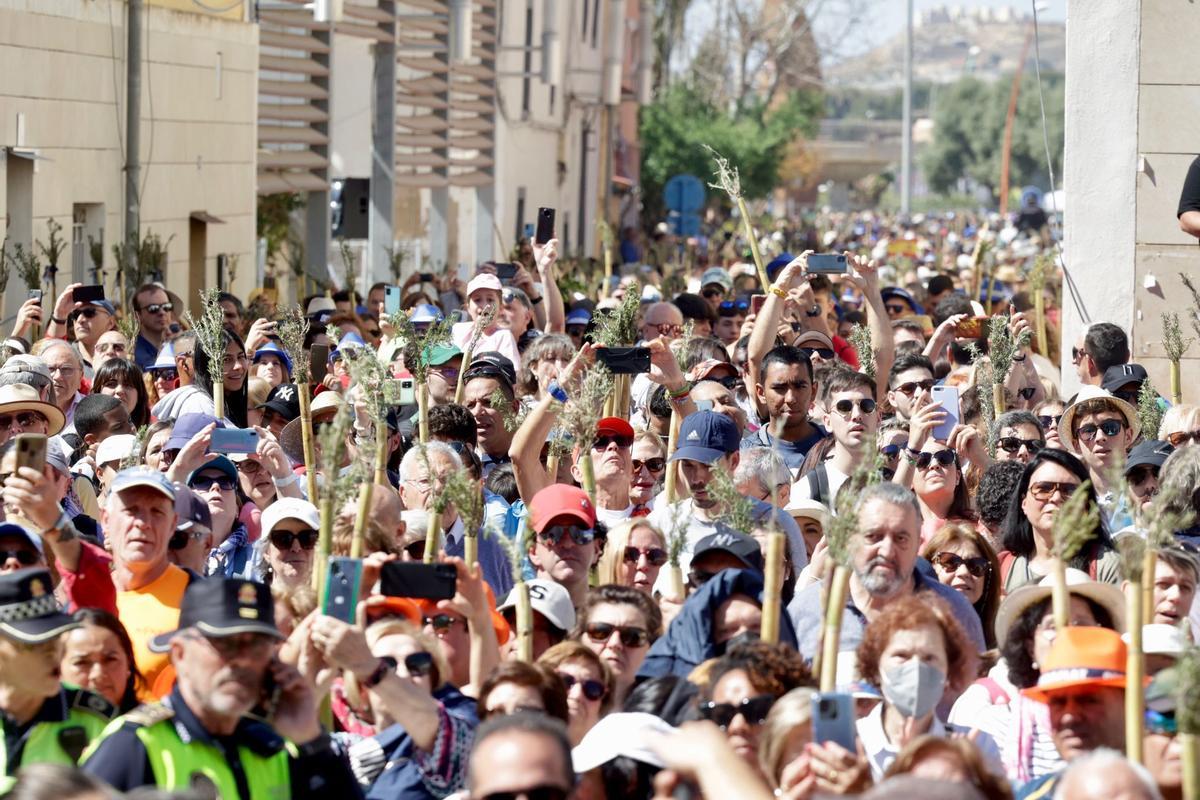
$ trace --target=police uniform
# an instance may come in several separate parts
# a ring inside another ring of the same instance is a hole
[[[0,708],[0,716],[4,737],[0,758],[0,792],[7,791],[13,785],[15,773],[23,766],[36,763],[76,764],[88,745],[116,715],[117,709],[101,696],[79,688],[60,686],[58,691],[46,698],[31,719],[20,723]],[[49,571],[31,567],[0,576],[0,636],[23,645],[38,645],[52,641],[81,624],[62,612],[54,596]],[[9,523],[0,526],[0,535],[21,533],[20,526]]]
[[[220,800],[304,800],[311,798],[350,800],[363,796],[346,760],[334,750],[328,734],[300,746],[286,741],[265,719],[244,715],[230,736],[212,735],[185,701],[178,686],[162,702],[142,706],[111,722],[85,754],[82,768],[122,792],[149,785],[166,791],[189,790]],[[182,604],[179,630],[191,628],[210,638],[245,633],[260,633],[282,638],[274,624],[274,610],[269,589],[261,583],[215,577],[190,583]],[[175,631],[151,639],[150,648],[160,652],[168,648]]]

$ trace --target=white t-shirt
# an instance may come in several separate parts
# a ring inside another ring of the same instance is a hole
[[[603,508],[596,506],[595,510],[598,521],[603,522],[606,527],[610,530],[629,519],[633,510],[634,506],[631,502],[626,508],[617,510]]]
[[[472,356],[476,356],[481,353],[494,351],[502,354],[512,362],[515,370],[519,372],[520,368],[520,357],[515,339],[510,331],[505,328],[497,328],[493,333],[481,335],[472,352]],[[461,322],[452,326],[452,338],[456,346],[465,352],[474,328],[474,322]],[[469,365],[464,364],[465,370]]]

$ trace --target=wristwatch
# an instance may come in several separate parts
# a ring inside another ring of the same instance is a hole
[[[61,541],[72,539],[74,534],[71,519],[64,509],[54,524],[40,533],[40,535],[43,539],[49,534],[53,532],[58,534],[58,539]]]

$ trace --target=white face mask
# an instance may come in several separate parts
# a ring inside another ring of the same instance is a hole
[[[946,676],[941,670],[916,658],[912,658],[901,665],[884,673],[881,688],[885,698],[903,717],[921,719],[933,711],[944,693]]]

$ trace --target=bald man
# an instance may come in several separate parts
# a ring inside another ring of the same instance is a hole
[[[641,329],[641,337],[645,343],[664,335],[668,340],[673,340],[682,336],[683,316],[679,308],[668,302],[658,302],[649,306],[644,313]]]

